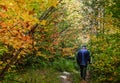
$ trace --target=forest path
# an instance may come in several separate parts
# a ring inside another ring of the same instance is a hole
[[[86,79],[87,80],[80,80],[80,82],[78,83],[91,83],[90,76],[90,70],[87,70]]]
[[[68,72],[63,72],[63,75],[60,76],[60,83],[74,83],[73,78],[73,76]],[[78,78],[78,83],[92,83],[91,80],[90,74],[90,70],[87,70],[86,75],[86,80],[82,80],[81,78]],[[79,74],[79,73],[80,72],[76,73]]]

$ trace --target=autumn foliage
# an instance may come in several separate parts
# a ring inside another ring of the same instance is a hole
[[[31,51],[39,49],[36,47],[36,42],[44,42],[43,40],[45,39],[46,35],[46,34],[43,33],[47,32],[47,34],[50,28],[51,30],[51,27],[47,28],[44,27],[47,26],[47,19],[60,2],[61,0],[60,1],[56,0],[50,0],[46,1],[40,0],[24,0],[26,1],[20,0],[6,0],[8,1],[1,0],[0,3],[0,41],[2,48],[1,46],[1,50],[4,49],[7,51],[3,51],[3,52],[0,57],[1,57],[0,63],[1,75],[2,76],[4,75],[4,71],[5,72],[20,59],[23,57],[25,57],[25,54],[28,53],[33,52]],[[36,41],[36,38],[38,34],[40,38],[39,41]],[[48,34],[47,36],[54,35],[54,37],[56,33],[50,33],[52,34]],[[44,46],[42,47],[41,45],[39,48],[48,48]],[[39,33],[35,33],[38,32],[39,30]]]
[[[72,62],[72,66],[68,67],[71,60],[67,63],[65,58],[70,58],[74,59],[75,53],[80,47],[82,43],[87,44],[91,53],[92,61],[94,62],[90,65],[91,73],[91,77],[93,81],[96,81],[96,83],[103,82],[110,82],[114,83],[119,82],[120,74],[120,66],[119,68],[120,60],[120,54],[119,50],[120,50],[119,44],[120,38],[120,29],[119,10],[120,4],[119,6],[119,1],[115,0],[60,0],[0,0],[0,77],[4,77],[6,72],[13,72],[18,69],[21,64],[23,68],[27,64],[32,63],[32,65],[36,65],[40,63],[44,64],[45,61],[53,63],[54,68],[58,70],[70,69],[74,68],[74,64]],[[60,58],[60,63],[56,60]],[[59,69],[58,67],[59,64]]]

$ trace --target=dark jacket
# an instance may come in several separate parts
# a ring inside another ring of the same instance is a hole
[[[84,56],[85,66],[89,65],[87,64],[90,63],[90,52],[88,50],[83,53],[81,52],[83,51],[79,50],[77,56],[76,55],[77,63],[79,66],[80,66],[82,62],[82,53]]]

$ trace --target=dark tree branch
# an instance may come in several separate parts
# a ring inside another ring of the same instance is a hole
[[[45,20],[54,12],[56,8],[53,6],[52,6],[46,10],[39,18],[39,21],[44,20]],[[29,32],[29,35],[33,35],[35,31],[35,30],[38,26],[38,24],[35,24]],[[59,0],[58,4],[57,5],[60,3],[61,3],[62,0]]]

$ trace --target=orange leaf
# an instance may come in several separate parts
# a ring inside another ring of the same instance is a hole
[[[0,24],[2,27],[7,27],[7,25],[3,22],[1,23]]]

